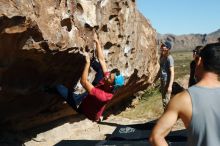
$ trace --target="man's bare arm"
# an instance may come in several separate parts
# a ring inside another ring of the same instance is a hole
[[[91,93],[91,91],[94,86],[88,81],[88,77],[90,65],[90,59],[87,53],[86,58],[86,64],[83,72],[81,78],[80,82],[83,87],[90,93]]]
[[[169,133],[171,129],[177,120],[178,115],[176,111],[168,110],[166,110],[168,111],[164,113],[162,117],[161,117],[156,125],[153,130],[150,137],[150,141],[153,146],[168,146],[167,142],[166,142],[165,138]]]
[[[159,120],[158,121],[153,130],[150,137],[150,141],[152,145],[153,146],[168,146],[167,142],[166,142],[165,138],[169,133],[171,130],[173,126],[176,122],[178,118],[180,113],[182,112],[179,112],[185,109],[181,109],[182,107],[181,105],[184,100],[185,93],[181,92],[183,93],[178,94],[170,100],[170,101],[166,110]],[[186,92],[185,90],[184,92]]]
[[[107,72],[107,66],[105,61],[104,54],[99,41],[97,37],[97,35],[95,32],[94,36],[94,40],[96,44],[97,54],[97,56],[101,65],[103,72]]]
[[[172,87],[174,80],[174,67],[172,67],[174,66],[170,67],[170,81],[169,82],[167,91],[171,93],[172,91]]]

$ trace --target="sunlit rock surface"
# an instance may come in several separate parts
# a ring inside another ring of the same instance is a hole
[[[81,52],[89,52],[91,56],[95,53],[93,38],[94,32],[97,32],[104,51],[109,70],[118,67],[126,78],[126,85],[118,91],[113,101],[107,107],[116,105],[140,90],[145,90],[154,80],[158,70],[156,43],[156,33],[149,22],[139,13],[136,7],[135,0],[49,0],[45,1],[39,0],[1,0],[0,3],[0,120],[1,128],[25,129],[76,113],[63,102],[62,98],[55,94],[47,91],[47,87],[57,84],[76,85],[82,73],[85,63],[85,59]],[[93,76],[90,76],[91,81]]]

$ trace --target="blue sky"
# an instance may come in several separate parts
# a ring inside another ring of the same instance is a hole
[[[206,33],[210,33],[219,29],[220,29],[220,0],[136,0],[137,6],[140,12],[148,19],[149,19],[152,25],[158,32],[163,34],[168,33],[177,34],[175,35],[194,33],[199,33],[203,34]]]

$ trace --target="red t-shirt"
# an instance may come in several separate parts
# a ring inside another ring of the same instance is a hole
[[[90,95],[89,93],[82,102],[79,107],[79,109],[85,116],[91,120],[95,121],[99,120],[100,116],[102,116],[102,114],[105,108],[106,103],[112,99],[113,95],[112,93],[113,87],[105,84],[103,80],[101,80],[97,86],[92,89]],[[105,76],[109,74],[108,72],[103,74],[105,75]]]

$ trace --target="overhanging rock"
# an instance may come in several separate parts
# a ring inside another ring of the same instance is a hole
[[[50,0],[46,1],[34,0],[27,1],[3,0],[0,3],[0,84],[1,88],[0,95],[0,125],[6,125],[14,129],[25,129],[57,119],[74,113],[62,100],[59,96],[45,92],[45,88],[52,85],[60,83],[68,85],[75,85],[78,81],[82,73],[85,63],[85,59],[81,52],[87,51],[92,55],[95,51],[94,47],[93,36],[94,30],[97,32],[103,49],[105,54],[107,63],[110,70],[117,67],[126,77],[127,84],[117,94],[117,100],[113,100],[108,107],[118,103],[137,92],[145,89],[153,82],[158,71],[157,53],[156,44],[156,35],[155,31],[150,24],[136,9],[135,1],[125,0],[93,0],[89,1],[85,0]]]

